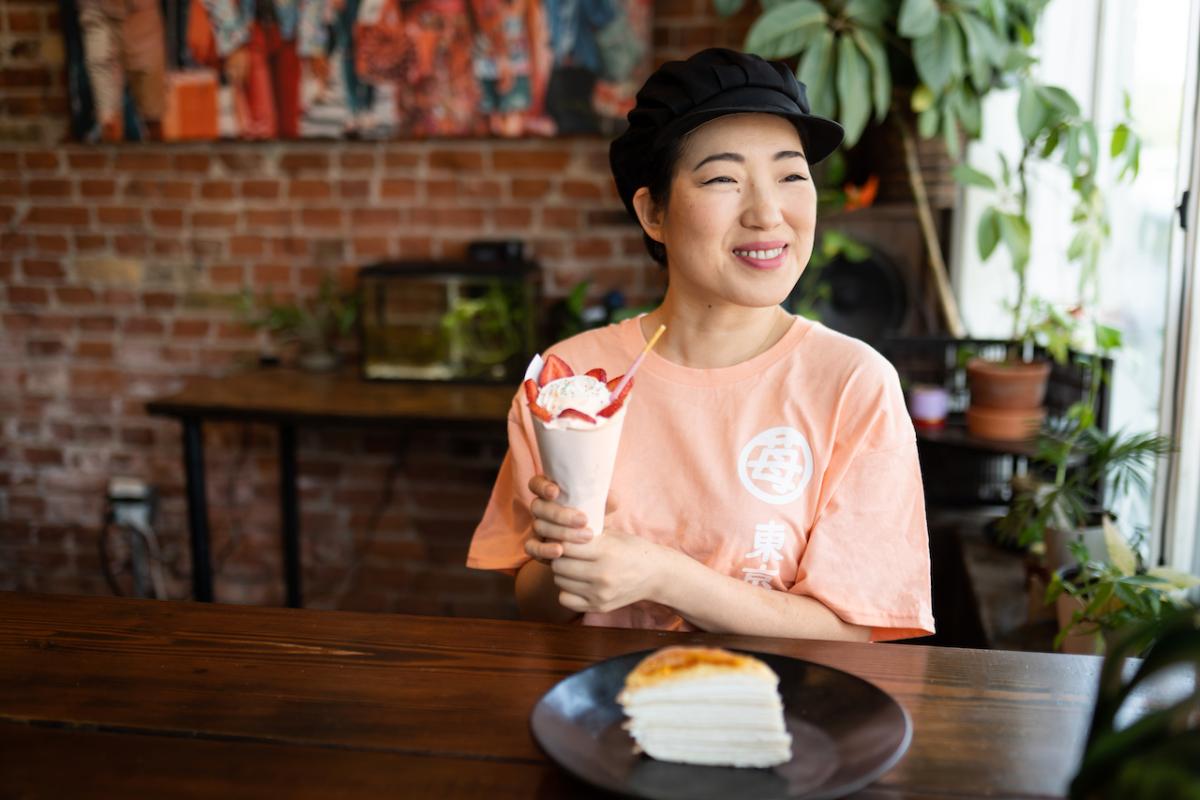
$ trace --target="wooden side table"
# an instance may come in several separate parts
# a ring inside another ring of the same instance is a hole
[[[299,537],[299,514],[296,475],[296,428],[301,425],[406,428],[422,424],[493,427],[503,426],[516,390],[511,386],[474,384],[367,382],[353,372],[311,373],[279,368],[267,368],[217,377],[191,379],[180,392],[151,400],[145,405],[149,414],[178,418],[183,425],[183,452],[192,561],[194,599],[211,603],[213,595],[203,447],[203,422],[211,420],[270,423],[278,427],[281,518],[287,606],[302,607]]]

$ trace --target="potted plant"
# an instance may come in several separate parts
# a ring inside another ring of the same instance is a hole
[[[1190,606],[1128,629],[1114,639],[1101,667],[1099,687],[1081,761],[1069,789],[1070,800],[1124,800],[1128,798],[1154,798],[1158,800],[1183,800],[1200,796],[1200,716],[1195,712],[1200,705],[1200,610]],[[1173,691],[1153,705],[1137,702],[1133,695],[1157,684],[1161,691],[1163,674],[1171,674]],[[1128,657],[1143,655],[1141,663],[1130,665]]]
[[[316,295],[306,300],[299,299],[294,302],[278,301],[270,292],[257,297],[248,289],[238,297],[238,311],[243,323],[256,330],[266,330],[280,345],[298,350],[296,362],[303,370],[322,371],[336,368],[340,362],[338,343],[353,330],[358,316],[359,304],[356,294],[339,289],[332,275],[326,274],[322,278]]]
[[[1105,559],[1093,559],[1091,549],[1082,542],[1071,542],[1070,547],[1078,562],[1055,570],[1045,596],[1046,605],[1055,604],[1059,630],[1054,642],[1054,648],[1075,653],[1103,653],[1107,643],[1116,633],[1137,622],[1156,620],[1185,604],[1184,595],[1187,590],[1200,584],[1200,578],[1165,567],[1146,567],[1137,550],[1129,544],[1110,518],[1105,516],[1102,523]]]

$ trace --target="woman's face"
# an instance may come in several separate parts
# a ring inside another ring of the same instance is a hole
[[[812,252],[816,211],[816,193],[798,132],[790,121],[771,114],[740,114],[721,117],[694,130],[685,142],[673,176],[666,210],[654,207],[646,189],[639,190],[646,213],[641,215],[648,235],[667,246],[670,289],[696,302],[761,308],[780,304],[797,282]]]

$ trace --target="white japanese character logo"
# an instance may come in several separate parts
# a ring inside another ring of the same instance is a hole
[[[767,523],[756,525],[754,536],[754,549],[745,555],[744,559],[759,559],[766,565],[782,559],[781,551],[785,540],[786,527],[778,522],[772,521]]]
[[[761,432],[744,447],[740,455],[738,468],[739,478],[747,490],[757,498],[771,504],[780,505],[792,502],[799,497],[811,478],[813,469],[811,449],[806,439],[799,431],[789,427],[776,427]]]
[[[752,568],[743,567],[742,570],[745,582],[758,587],[766,589],[772,589],[772,579],[779,577],[779,569],[769,570],[764,567]]]

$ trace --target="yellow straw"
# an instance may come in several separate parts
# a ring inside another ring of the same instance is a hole
[[[630,381],[634,373],[638,368],[647,354],[666,330],[665,324],[661,324],[658,328],[639,355],[635,360],[611,394],[612,397],[619,397],[626,384]]]

